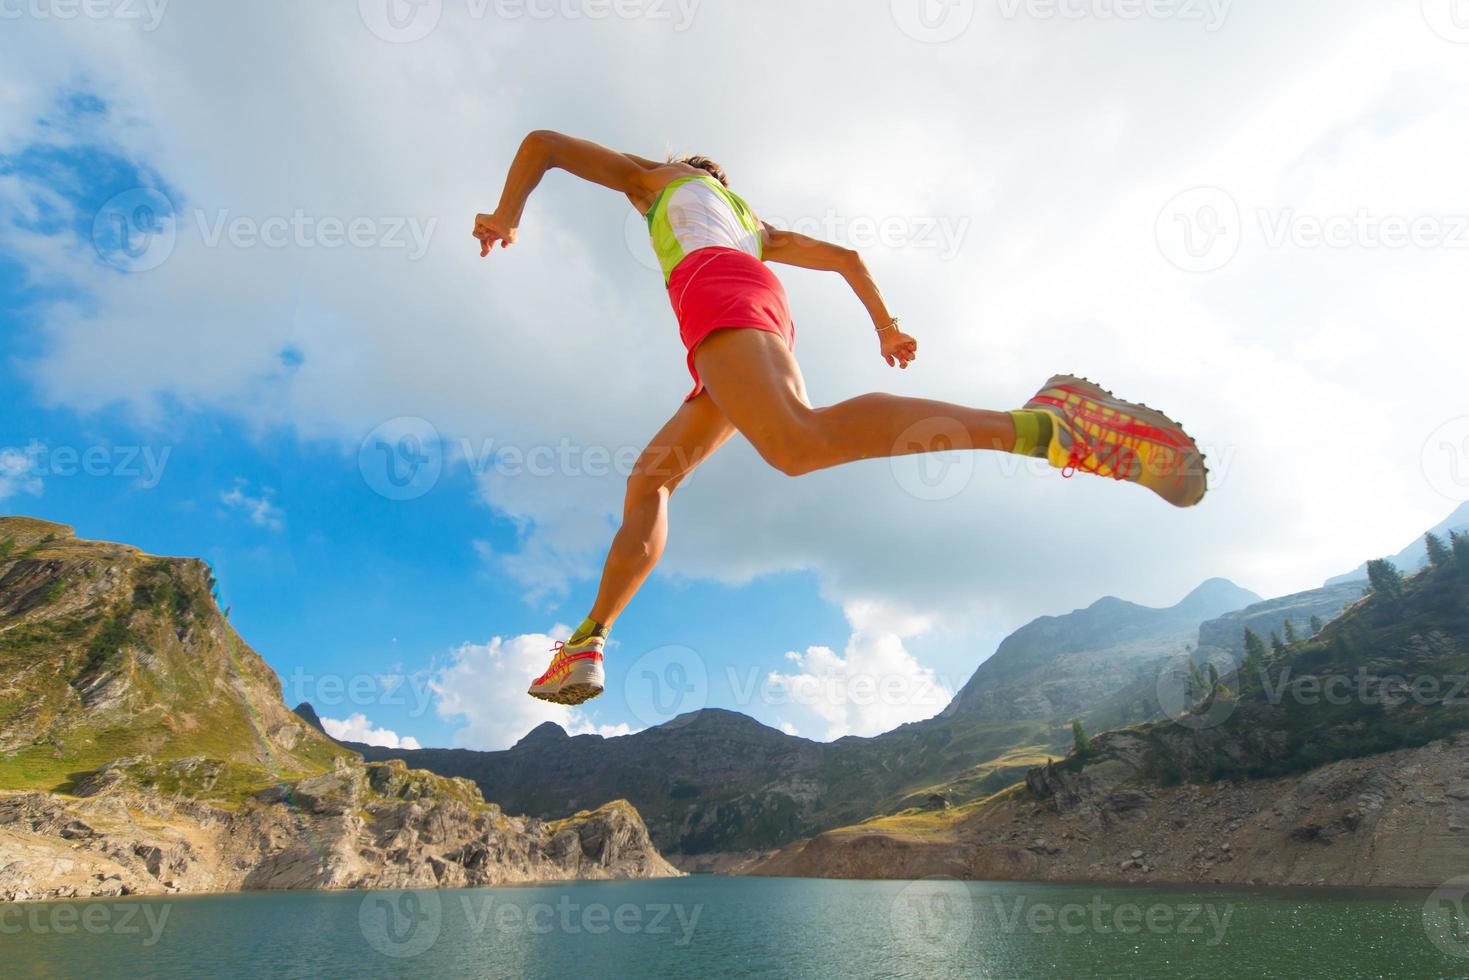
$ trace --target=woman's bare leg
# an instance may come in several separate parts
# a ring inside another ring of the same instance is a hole
[[[683,405],[642,452],[629,478],[622,525],[615,537],[604,566],[598,595],[589,618],[606,628],[612,625],[658,562],[666,544],[669,496],[682,480],[736,431],[706,391]]]
[[[715,332],[700,344],[695,356],[695,366],[723,416],[747,437],[764,458],[782,472],[797,475],[858,460],[962,449],[983,449],[1008,452],[1015,447],[1015,424],[1009,413],[976,409],[942,402],[883,394],[863,395],[826,408],[814,409],[808,403],[796,359],[778,336],[753,329],[728,329]]]

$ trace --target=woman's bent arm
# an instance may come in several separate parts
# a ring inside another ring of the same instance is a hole
[[[499,203],[494,213],[477,215],[474,235],[480,242],[485,256],[497,241],[504,247],[514,242],[526,202],[547,171],[558,169],[625,194],[637,205],[651,197],[649,175],[657,165],[594,143],[547,130],[538,130],[525,137],[510,167]]]

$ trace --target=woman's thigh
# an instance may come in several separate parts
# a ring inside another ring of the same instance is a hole
[[[752,329],[725,329],[713,333],[700,344],[695,354],[695,363],[706,390],[724,416],[759,449],[804,422],[811,411],[799,366],[793,354],[779,337],[769,332]]]
[[[648,488],[674,489],[682,480],[737,431],[706,391],[682,404],[677,412],[654,436],[639,456],[632,474],[632,479]]]

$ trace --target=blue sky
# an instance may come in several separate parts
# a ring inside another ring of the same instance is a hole
[[[382,0],[354,4],[150,7],[140,22],[117,3],[65,21],[32,4],[0,36],[0,509],[74,524],[80,534],[211,561],[235,625],[299,696],[361,738],[500,748],[542,720],[615,734],[706,704],[734,707],[812,738],[874,733],[935,712],[1011,628],[1112,594],[1164,606],[1216,574],[1268,595],[1302,589],[1403,543],[1468,497],[1469,424],[1458,388],[1422,385],[1425,363],[1464,361],[1460,288],[1469,234],[1458,166],[1468,147],[1456,114],[1469,90],[1464,45],[1453,20],[1359,1],[1320,8],[1243,0],[1129,20],[1098,1],[1057,19],[1044,4],[950,5],[915,21],[908,0],[856,10],[844,2],[633,4],[627,17],[516,18],[437,0],[380,19]],[[556,631],[581,619],[622,499],[618,467],[675,409],[688,384],[671,316],[627,202],[553,174],[532,199],[516,248],[480,262],[468,231],[475,211],[490,209],[521,135],[545,126],[648,155],[696,148],[721,158],[742,194],[770,221],[859,247],[929,357],[904,375],[882,366],[856,301],[831,277],[787,272],[807,384],[818,404],[876,389],[1003,407],[1019,404],[1053,371],[1081,371],[1185,420],[1214,457],[1214,488],[1204,509],[1174,513],[1143,493],[984,458],[869,463],[789,482],[737,439],[677,494],[668,557],[615,631],[608,695],[578,713],[523,697]],[[432,460],[405,493],[386,480],[384,445]],[[638,80],[651,64],[666,78],[698,78],[649,99]],[[561,384],[593,364],[596,386]]]

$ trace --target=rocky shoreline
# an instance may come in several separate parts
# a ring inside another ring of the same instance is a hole
[[[776,876],[914,879],[937,876],[965,879],[1178,884],[1434,888],[1469,871],[1469,737],[1460,736],[1418,748],[1341,761],[1293,777],[1164,788],[1115,788],[1052,769],[937,828],[910,833],[881,821],[829,833],[789,846],[752,869],[750,874]]]
[[[473,786],[459,785],[444,793],[441,778],[392,764],[352,766],[263,793],[240,808],[164,796],[128,785],[113,785],[88,796],[64,796],[40,791],[0,794],[0,901],[25,901],[129,895],[200,894],[246,890],[476,887],[553,880],[667,877],[682,874],[657,853],[636,810],[621,800],[556,823],[508,816],[481,800]]]

